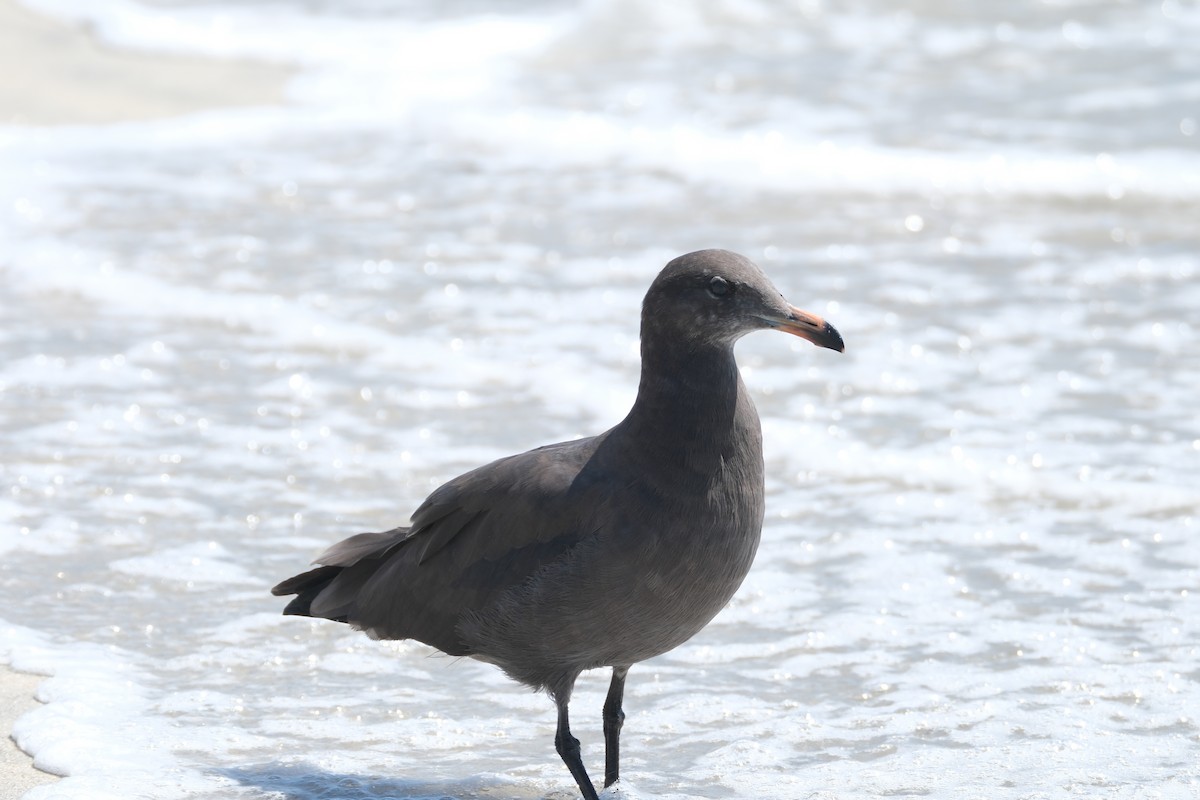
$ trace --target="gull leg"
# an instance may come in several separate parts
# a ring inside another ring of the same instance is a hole
[[[625,716],[622,708],[625,679],[629,670],[629,666],[614,666],[612,674],[612,680],[603,708],[603,728],[606,752],[605,767],[605,788],[619,780],[619,739]]]
[[[558,712],[558,718],[555,745],[557,751],[575,779],[582,794],[584,800],[598,800],[598,795],[582,763],[579,741],[571,735],[569,728],[568,708],[570,693],[570,687],[564,692],[553,694]]]

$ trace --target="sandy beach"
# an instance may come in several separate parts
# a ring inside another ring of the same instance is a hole
[[[219,107],[279,104],[283,99],[283,87],[290,73],[286,67],[239,61],[223,61],[115,50],[99,42],[85,30],[29,11],[11,0],[0,0],[0,63],[4,77],[0,78],[0,124],[43,125],[105,123],[172,116]]]
[[[283,101],[283,87],[290,73],[285,67],[246,62],[222,61],[122,51],[105,46],[83,29],[32,12],[9,0],[0,0],[0,120],[0,124],[42,125],[97,124],[174,116],[219,107],[279,104]],[[0,743],[0,800],[21,798],[30,788],[53,781],[56,777],[31,767],[31,759],[16,746],[9,733],[18,717],[38,706],[33,694],[43,677],[19,673],[0,665],[0,729],[4,734]]]
[[[10,737],[6,736],[0,744],[0,798],[7,800],[18,798],[34,787],[53,781],[56,777],[32,767],[28,756],[19,749]],[[19,716],[36,708],[38,704],[33,695],[42,677],[17,672],[0,665],[0,723],[8,732]]]

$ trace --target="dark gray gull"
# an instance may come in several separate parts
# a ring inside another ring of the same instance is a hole
[[[558,708],[555,746],[586,800],[599,800],[569,728],[568,705],[576,679],[585,670],[611,666],[612,677],[602,716],[606,749],[605,788],[618,780],[624,682],[631,665],[674,649],[700,631],[730,600],[749,570],[758,547],[764,514],[764,468],[760,422],[734,359],[733,344],[745,334],[762,329],[776,329],[841,352],[844,346],[840,334],[820,317],[789,305],[754,262],[726,250],[701,250],[671,260],[648,288],[641,315],[641,376],[636,402],[622,422],[598,436],[550,445],[492,462],[455,478],[434,491],[414,513],[410,525],[379,533],[361,533],[334,545],[316,559],[317,568],[281,582],[272,593],[295,596],[282,613],[345,622],[377,639],[415,639],[453,656],[469,656],[497,665],[515,680],[549,694]]]

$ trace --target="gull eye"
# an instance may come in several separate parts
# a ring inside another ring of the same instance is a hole
[[[733,289],[732,285],[724,278],[718,276],[712,278],[708,285],[708,292],[713,296],[717,298],[722,298],[726,297],[732,293]]]

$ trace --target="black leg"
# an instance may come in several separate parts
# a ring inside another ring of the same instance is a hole
[[[629,666],[619,666],[613,668],[611,685],[603,707],[603,729],[606,749],[605,770],[605,787],[610,786],[619,780],[619,739],[625,716],[622,708],[625,679],[629,670]]]
[[[581,761],[579,741],[571,735],[569,728],[568,709],[570,690],[554,696],[558,711],[558,720],[555,741],[556,750],[574,777],[585,800],[598,800],[598,795]]]

